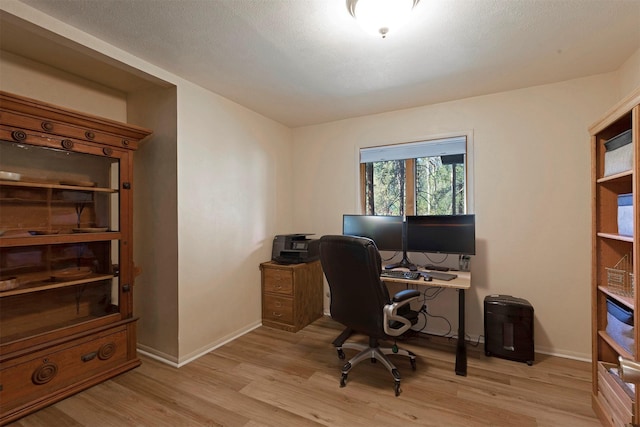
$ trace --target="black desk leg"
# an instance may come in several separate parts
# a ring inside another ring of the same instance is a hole
[[[466,376],[467,374],[467,360],[465,334],[465,289],[458,289],[459,309],[458,332],[458,340],[456,350],[456,354],[455,371],[457,375]]]

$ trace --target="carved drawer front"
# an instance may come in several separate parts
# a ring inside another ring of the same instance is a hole
[[[265,295],[263,302],[263,319],[292,324],[293,322],[293,301],[291,298],[281,297],[273,295]]]
[[[36,356],[32,354],[16,360],[8,361],[0,372],[0,413],[32,401],[34,396],[40,396],[44,398],[49,394],[90,378],[127,361],[127,352],[126,331],[123,329],[118,332],[103,335],[91,340],[83,339],[73,343],[67,343],[39,353]]]
[[[264,268],[264,292],[268,292],[277,293],[285,295],[293,295],[293,274],[290,270],[286,270],[271,268]]]

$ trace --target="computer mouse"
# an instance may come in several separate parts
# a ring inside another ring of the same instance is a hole
[[[423,278],[424,281],[432,281],[432,277],[430,276],[424,275]]]

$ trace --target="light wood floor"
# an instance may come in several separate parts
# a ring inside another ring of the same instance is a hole
[[[391,356],[402,375],[402,394],[395,398],[392,378],[380,363],[361,362],[351,373],[345,388],[339,388],[340,368],[344,362],[339,360],[331,343],[342,329],[338,324],[324,317],[296,334],[262,327],[179,369],[145,358],[141,367],[78,394],[18,421],[12,427],[51,426],[267,426],[398,426],[409,425],[432,426],[600,426],[590,407],[590,367],[588,363],[541,355],[531,367],[523,363],[485,357],[481,348],[470,349],[468,377],[455,376],[453,350],[423,338],[412,338],[399,344],[418,354],[416,371],[411,371],[409,361],[398,356]],[[346,350],[347,359],[354,354],[354,350]]]

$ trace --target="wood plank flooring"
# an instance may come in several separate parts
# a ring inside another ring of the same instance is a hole
[[[408,360],[398,356],[390,356],[402,374],[402,394],[395,398],[392,378],[381,363],[362,362],[350,373],[346,387],[339,388],[340,369],[344,362],[339,360],[331,343],[343,328],[329,318],[323,318],[295,334],[264,327],[259,328],[179,369],[143,357],[142,366],[15,422],[12,427],[155,426],[373,426],[406,425],[415,426],[601,426],[590,407],[590,367],[588,363],[537,354],[535,365],[485,357],[482,348],[469,348],[468,377],[455,376],[453,345],[422,337],[412,337],[398,344],[417,354],[417,371],[412,371]],[[352,350],[344,350],[348,359],[356,353]]]

